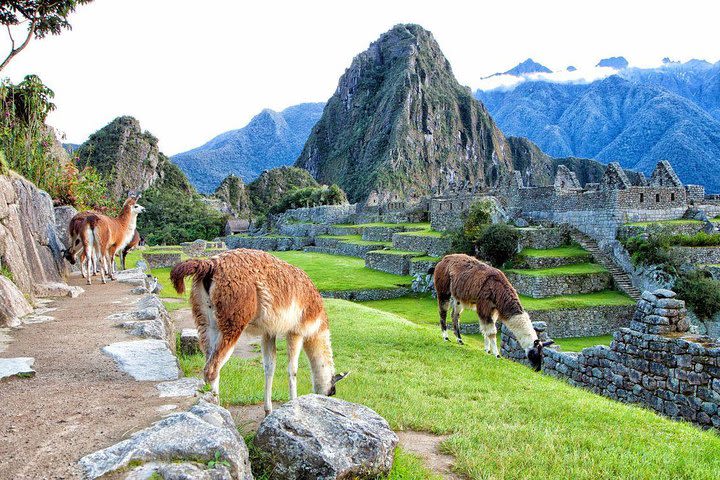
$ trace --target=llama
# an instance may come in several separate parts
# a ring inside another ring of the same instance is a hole
[[[553,342],[541,342],[538,338],[527,312],[523,309],[516,291],[502,272],[472,257],[462,254],[446,255],[434,268],[434,283],[437,293],[441,328],[444,340],[448,340],[446,320],[448,309],[452,306],[452,315],[453,327],[458,343],[463,344],[459,327],[459,317],[464,308],[475,310],[479,319],[479,325],[484,338],[484,346],[487,353],[500,357],[498,350],[496,320],[500,320],[510,329],[526,352],[527,357],[535,370],[539,372],[542,361],[542,349]]]
[[[132,238],[128,244],[121,250],[119,255],[120,259],[121,269],[124,270],[126,269],[126,257],[129,252],[140,244],[140,237],[139,233],[136,229]]]
[[[205,259],[193,259],[179,263],[172,269],[170,277],[176,291],[181,294],[185,291],[184,278],[192,275],[193,282],[190,300],[194,318],[200,337],[200,346],[205,356],[204,379],[212,388],[213,395],[218,395],[220,370],[232,353],[239,338],[244,331],[260,335],[265,379],[264,408],[267,415],[272,411],[272,385],[276,362],[276,336],[286,336],[290,399],[297,399],[297,374],[300,351],[303,347],[310,362],[314,393],[330,396],[335,395],[335,384],[348,373],[336,375],[327,316],[319,292],[305,272],[265,252],[247,249],[236,249]]]
[[[71,239],[71,247],[65,251],[65,257],[71,264],[75,264],[78,255],[81,255],[83,263],[87,269],[87,284],[91,285],[91,275],[99,268],[102,283],[106,283],[106,273],[113,280],[114,257],[117,252],[125,248],[131,241],[136,228],[137,215],[145,209],[137,203],[137,197],[130,197],[126,200],[118,217],[110,217],[93,211],[80,212],[74,216],[69,225],[69,231]]]

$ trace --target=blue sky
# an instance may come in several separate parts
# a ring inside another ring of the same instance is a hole
[[[707,7],[713,2],[621,1],[527,1],[507,0],[500,2],[369,0],[362,2],[316,1],[276,1],[250,2],[211,0],[203,2],[180,0],[99,0],[79,8],[71,20],[73,31],[32,43],[2,74],[16,81],[29,73],[37,73],[56,93],[57,108],[48,121],[66,135],[66,141],[78,143],[118,115],[135,115],[145,128],[157,135],[164,153],[173,154],[198,146],[221,132],[242,127],[265,106],[278,110],[301,102],[326,100],[334,92],[338,78],[361,50],[396,23],[418,23],[433,32],[460,82],[475,89],[483,76],[508,69],[529,56],[555,70],[571,65],[590,68],[602,57],[623,55],[635,66],[656,66],[665,55],[680,60],[703,58],[714,62],[720,58],[717,36],[718,7]],[[9,44],[1,35],[3,51]]]

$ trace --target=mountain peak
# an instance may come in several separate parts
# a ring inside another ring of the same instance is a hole
[[[613,68],[618,70],[622,70],[628,67],[629,63],[623,56],[615,56],[617,57],[612,57],[601,59],[596,66],[599,67],[608,67]]]
[[[529,58],[517,65],[511,69],[502,73],[504,74],[518,76],[526,74],[537,73],[551,73],[553,71],[543,65],[536,62],[531,58]]]

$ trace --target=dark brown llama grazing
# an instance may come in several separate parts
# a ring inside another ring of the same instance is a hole
[[[265,377],[264,406],[266,414],[272,410],[272,384],[276,361],[276,336],[286,336],[287,343],[290,400],[297,398],[296,380],[300,348],[304,349],[310,361],[314,393],[331,396],[335,393],[335,384],[347,374],[336,375],[327,316],[319,292],[305,272],[265,252],[247,249],[237,249],[206,259],[194,259],[179,263],[171,270],[171,279],[177,293],[184,293],[184,277],[193,276],[191,302],[193,314],[200,338],[200,346],[206,357],[204,380],[211,385],[214,394],[219,394],[219,372],[230,356],[241,334],[245,331],[260,335]]]
[[[499,358],[496,322],[499,319],[510,329],[526,352],[527,356],[535,370],[539,370],[541,366],[543,348],[553,342],[540,342],[530,320],[529,316],[522,306],[517,293],[503,272],[467,255],[461,254],[446,255],[434,268],[434,284],[436,289],[440,316],[440,323],[444,339],[448,341],[446,319],[448,310],[452,306],[452,315],[453,327],[458,343],[462,344],[459,322],[460,315],[464,308],[475,310],[479,319],[480,330],[483,334],[485,350]]]

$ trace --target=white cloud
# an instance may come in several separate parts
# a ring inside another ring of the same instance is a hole
[[[561,70],[556,72],[548,73],[539,72],[517,76],[504,74],[491,76],[480,80],[477,84],[477,89],[485,91],[498,90],[511,90],[521,83],[529,81],[543,81],[566,84],[570,83],[579,84],[585,84],[602,79],[617,73],[617,70],[609,67],[586,67],[584,68],[579,68],[574,71]]]

